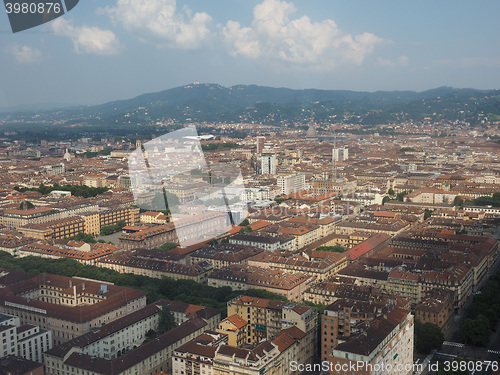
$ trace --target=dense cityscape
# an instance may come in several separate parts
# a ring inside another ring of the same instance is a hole
[[[0,140],[0,329],[3,341],[0,370],[15,374],[87,375],[150,374],[198,375],[322,373],[344,374],[497,374],[500,351],[499,245],[500,233],[500,124],[493,116],[479,115],[475,126],[465,120],[401,121],[368,129],[352,119],[315,119],[313,110],[304,121],[289,124],[233,122],[153,122],[155,132],[105,135],[83,126],[67,139],[23,139],[11,126]]]

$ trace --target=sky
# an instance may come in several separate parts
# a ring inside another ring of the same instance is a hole
[[[144,93],[155,92],[196,82],[224,85],[252,84],[276,87],[366,91],[391,90],[422,91],[442,86],[461,88],[500,89],[500,22],[500,0],[428,0],[414,1],[386,0],[379,2],[367,0],[81,0],[75,8],[59,18],[28,30],[13,33],[5,9],[0,7],[0,108],[46,103],[87,105],[134,97]]]

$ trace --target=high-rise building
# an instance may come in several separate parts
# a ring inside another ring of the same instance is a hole
[[[327,361],[334,366],[330,368],[330,374],[345,374],[353,365],[356,369],[356,373],[365,375],[386,374],[412,374],[414,322],[413,315],[405,309],[374,302],[365,302],[340,299],[326,308],[322,316],[320,353],[323,361]]]
[[[339,161],[344,161],[348,160],[348,147],[346,146],[342,146],[344,147],[337,148],[333,148],[332,151],[332,162]]]
[[[261,174],[276,174],[276,154],[270,150],[267,150],[262,154],[261,159]]]
[[[258,136],[256,139],[256,148],[257,154],[261,154],[263,152],[265,144],[265,137],[261,136]]]

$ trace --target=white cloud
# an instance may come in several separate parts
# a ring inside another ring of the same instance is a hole
[[[317,69],[332,69],[339,65],[347,63],[361,65],[368,54],[372,53],[376,45],[386,42],[385,40],[371,33],[366,32],[358,35],[354,35],[343,33],[333,20],[329,19],[319,22],[313,22],[306,15],[292,20],[291,16],[296,10],[295,6],[291,3],[279,0],[265,0],[254,8],[254,19],[249,27],[242,27],[238,22],[228,21],[222,30],[223,37],[231,55],[255,59],[259,58]]]
[[[146,41],[151,39],[156,44],[185,49],[194,49],[203,46],[206,42],[210,40],[213,34],[210,28],[212,18],[205,12],[198,12],[194,13],[187,7],[182,8],[184,13],[177,11],[176,0],[118,0],[116,6],[112,7],[101,8],[98,12],[108,14],[113,22],[122,24],[128,31],[136,32],[141,39]]]
[[[73,43],[74,51],[79,54],[90,53],[88,54],[109,55],[115,55],[119,53],[122,47],[116,35],[111,30],[104,30],[94,26],[84,26],[78,27],[72,25],[71,21],[61,18],[54,20],[51,24],[52,30],[58,35],[70,37]]]
[[[377,60],[377,64],[380,66],[393,68],[397,67],[401,67],[408,66],[409,62],[409,58],[406,56],[400,56],[397,60],[393,61],[379,58]]]
[[[15,60],[20,63],[25,64],[30,64],[39,63],[40,61],[41,54],[40,50],[26,46],[20,46],[17,44],[13,45],[6,48],[5,52],[14,56]]]

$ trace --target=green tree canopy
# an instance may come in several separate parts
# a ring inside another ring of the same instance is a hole
[[[415,347],[418,352],[422,354],[426,354],[430,353],[434,349],[438,349],[441,347],[444,340],[444,336],[442,331],[437,325],[427,322],[422,324],[417,318],[415,321],[414,333],[415,337]]]
[[[341,253],[346,251],[346,248],[343,246],[339,245],[336,245],[332,246],[321,246],[315,249],[318,251],[339,252]]]
[[[158,333],[161,334],[168,331],[176,326],[175,318],[174,317],[172,313],[168,304],[163,304],[162,306],[161,304],[161,309],[159,314]]]
[[[79,232],[79,233],[72,237],[67,238],[68,240],[72,240],[81,241],[88,243],[97,243],[97,242],[94,237],[90,234],[86,234],[82,232]]]

